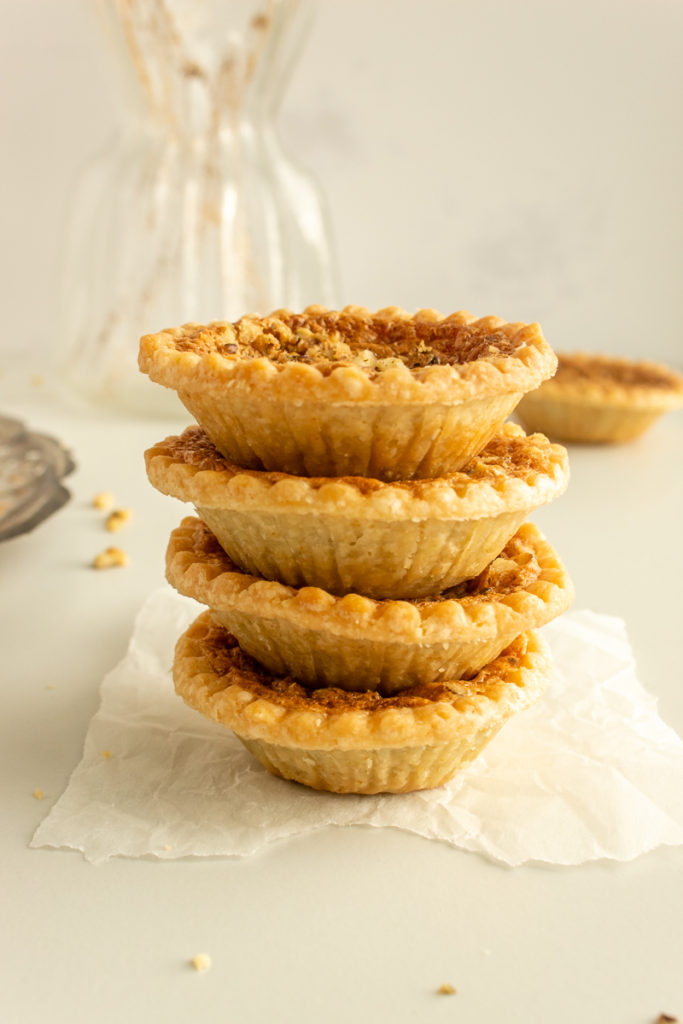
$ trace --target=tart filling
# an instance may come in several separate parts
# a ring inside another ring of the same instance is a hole
[[[236,640],[213,621],[208,611],[200,616],[177,642],[173,673],[177,692],[192,708],[233,730],[269,771],[316,788],[342,792],[398,792],[440,785],[474,757],[512,715],[536,701],[550,680],[551,669],[547,648],[533,630],[521,635],[498,657],[472,679],[423,684],[387,698],[371,691],[360,693],[330,688],[308,691],[290,678],[272,677],[238,647]]]
[[[244,572],[297,587],[314,585],[337,595],[357,591],[373,598],[426,597],[478,574],[494,559],[533,509],[559,496],[567,486],[569,474],[566,451],[540,435],[528,436],[517,426],[506,423],[489,445],[459,472],[438,480],[387,482],[351,477],[336,479],[294,477],[278,473],[243,470],[224,459],[198,427],[189,428],[179,437],[169,437],[145,453],[148,477],[158,490],[193,504],[231,559]]]
[[[541,430],[559,439],[570,441],[604,442],[629,440],[640,435],[663,413],[683,404],[683,376],[663,365],[646,361],[634,361],[613,357],[578,353],[571,355],[560,355],[556,377],[525,397],[518,407],[519,418],[530,428]]]
[[[170,536],[166,561],[166,578],[179,592],[211,607],[215,619],[236,637],[242,649],[274,674],[289,675],[307,687],[329,686],[353,690],[376,690],[385,695],[438,679],[467,677],[476,673],[524,630],[541,626],[566,610],[573,599],[573,586],[556,553],[533,524],[524,524],[496,558],[480,575],[429,599],[375,601],[356,593],[339,598],[313,586],[296,589],[240,573],[205,525],[197,518],[187,518]]]
[[[226,457],[245,467],[270,469],[301,475],[357,475],[390,479],[427,478],[456,470],[487,441],[524,394],[553,374],[557,360],[536,324],[508,323],[494,316],[478,319],[461,311],[445,318],[433,310],[422,310],[412,316],[395,306],[373,314],[358,306],[337,312],[313,305],[299,315],[282,309],[265,318],[245,317],[235,323],[189,324],[141,338],[139,367],[158,383],[176,389],[182,401]]]

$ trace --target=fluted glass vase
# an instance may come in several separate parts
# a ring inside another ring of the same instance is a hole
[[[142,379],[135,366],[139,335],[192,320],[235,319],[246,313],[264,313],[282,306],[297,309],[312,302],[335,305],[335,277],[330,234],[322,197],[314,180],[283,154],[274,122],[289,75],[301,49],[313,12],[313,0],[101,0],[106,36],[113,44],[123,128],[113,144],[86,167],[74,191],[64,245],[58,361],[62,378],[87,397],[140,411],[164,411],[170,408],[165,394]]]

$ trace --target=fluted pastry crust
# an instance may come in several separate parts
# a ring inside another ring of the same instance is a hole
[[[535,388],[555,371],[556,359],[537,324],[508,323],[494,316],[478,319],[463,311],[445,317],[433,310],[421,310],[413,316],[394,306],[374,313],[357,306],[337,312],[313,305],[299,315],[283,309],[263,318],[245,317],[235,323],[189,324],[141,338],[139,368],[157,382],[174,389],[223,454],[240,465],[303,475],[331,476],[356,475],[387,479],[430,478],[456,470],[487,442],[524,393]]]
[[[355,690],[375,689],[389,695],[423,682],[473,675],[494,658],[520,633],[548,622],[568,608],[574,596],[571,582],[555,551],[533,524],[523,524],[501,553],[479,576],[432,599],[375,601],[357,593],[338,598],[314,586],[296,589],[239,572],[202,521],[188,516],[170,536],[166,559],[167,580],[181,593],[211,607],[215,618],[238,639],[241,647],[273,673],[288,674],[307,687],[330,686]]]
[[[278,473],[243,470],[223,459],[198,427],[154,445],[145,455],[149,481],[162,492],[193,503],[232,560],[245,572],[295,586],[316,586],[337,595],[357,591],[373,598],[429,596],[479,573],[500,551],[533,509],[564,492],[569,474],[566,451],[540,435],[527,437],[519,427],[507,423],[485,449],[457,473],[436,480],[388,482],[349,477],[338,479],[294,477]]]
[[[520,419],[531,429],[540,430],[560,440],[597,443],[625,441],[639,436],[666,411],[683,405],[683,376],[662,364],[646,361],[634,361],[611,356],[576,353],[558,356],[559,364],[555,377],[524,397],[517,410]]]
[[[335,689],[306,690],[291,679],[272,677],[240,650],[234,638],[214,622],[208,612],[201,615],[177,642],[173,673],[177,692],[191,707],[231,729],[271,772],[317,788],[341,792],[398,792],[441,785],[481,750],[513,714],[526,708],[540,696],[552,676],[546,644],[532,631],[522,634],[500,656],[470,680],[457,680],[420,685],[390,698],[371,692],[358,693]]]

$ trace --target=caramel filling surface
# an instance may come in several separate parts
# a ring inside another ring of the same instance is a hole
[[[267,356],[273,363],[299,362],[316,364],[322,373],[328,373],[338,366],[356,363],[372,371],[384,369],[383,360],[398,360],[411,369],[440,364],[462,364],[482,359],[513,355],[525,342],[502,328],[491,329],[490,325],[464,324],[454,317],[435,321],[371,315],[366,317],[344,312],[327,311],[319,314],[284,314],[260,320],[248,317],[229,325],[214,324],[190,330],[174,341],[177,350],[205,354],[216,352],[225,357],[242,360]]]
[[[558,382],[570,384],[588,382],[620,385],[626,387],[642,387],[666,390],[681,390],[683,382],[679,375],[665,367],[661,367],[645,362],[629,362],[602,356],[558,355],[558,367],[555,378]]]

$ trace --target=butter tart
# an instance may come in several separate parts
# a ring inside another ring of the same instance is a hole
[[[562,441],[603,443],[627,441],[639,436],[664,412],[683,405],[683,376],[661,364],[645,361],[635,361],[602,355],[576,354],[558,356],[559,364],[555,377],[524,397],[517,409],[518,417],[529,429],[538,430]]]
[[[405,792],[441,786],[476,756],[511,716],[532,704],[549,684],[552,670],[546,644],[531,630],[519,636],[504,652],[470,680],[449,680],[416,686],[389,698],[372,691],[360,693],[331,688],[308,691],[290,678],[272,676],[239,648],[236,640],[204,612],[177,642],[173,671],[176,691],[186,703],[211,719],[231,729],[269,772],[311,787],[341,793]]]
[[[470,677],[491,661],[522,632],[543,625],[566,610],[573,599],[573,586],[555,551],[533,524],[524,524],[492,563],[478,576],[431,599],[376,601],[355,593],[339,598],[313,586],[296,589],[239,572],[202,521],[189,516],[171,533],[166,556],[166,578],[182,594],[209,606],[215,620],[235,636],[242,649],[275,675],[290,675],[308,689],[324,686],[350,690],[376,690],[386,696],[433,680]]]
[[[373,313],[351,305],[339,312],[311,305],[300,314],[280,309],[266,317],[246,316],[234,323],[189,324],[142,337],[138,365],[154,381],[176,390],[182,402],[227,459],[244,467],[308,476],[361,476],[386,480],[437,477],[457,470],[487,443],[526,391],[533,390],[556,369],[556,358],[537,324],[510,323],[493,316],[477,319],[466,311],[444,316],[428,308],[411,315],[395,306]]]
[[[354,477],[338,479],[296,477],[265,471],[244,470],[225,460],[199,427],[188,428],[181,436],[166,439],[145,452],[148,477],[157,490],[194,504],[199,516],[209,527],[233,562],[244,572],[297,587],[314,586],[338,595],[356,591],[373,598],[403,598],[429,596],[480,573],[498,554],[533,509],[561,495],[569,481],[566,451],[540,435],[526,436],[520,427],[506,423],[485,449],[458,472],[442,479],[386,482]]]

